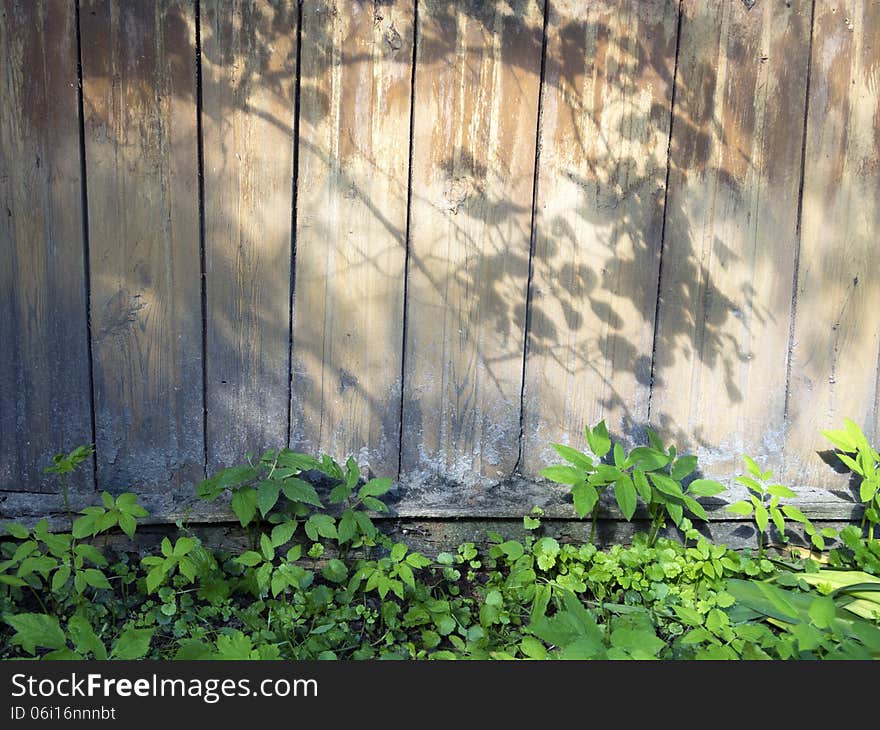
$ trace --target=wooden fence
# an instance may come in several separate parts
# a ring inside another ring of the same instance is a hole
[[[647,425],[699,454],[706,475],[729,479],[751,453],[799,490],[813,517],[846,519],[855,513],[845,477],[830,466],[821,432],[849,417],[880,437],[880,1],[758,0],[750,10],[742,0],[372,0],[1,0],[0,43],[0,516],[32,517],[58,510],[57,484],[41,470],[58,451],[93,442],[97,453],[73,481],[75,505],[93,500],[95,490],[137,490],[160,519],[172,519],[190,505],[194,483],[215,470],[273,445],[357,458],[372,474],[399,477],[397,514],[412,517],[513,518],[541,503],[553,517],[573,514],[559,492],[535,481],[554,441],[583,446],[583,427],[602,419],[626,442],[642,439]]]

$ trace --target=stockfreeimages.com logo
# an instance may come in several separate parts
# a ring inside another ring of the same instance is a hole
[[[136,697],[164,697],[199,698],[211,705],[223,698],[242,697],[317,697],[318,685],[315,679],[301,679],[270,678],[252,682],[248,678],[236,679],[160,678],[156,675],[134,679],[109,677],[96,673],[81,675],[74,672],[60,679],[39,678],[23,673],[12,675],[12,697],[49,698],[75,698],[96,697],[110,699]]]

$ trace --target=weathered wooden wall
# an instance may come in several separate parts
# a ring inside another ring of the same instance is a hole
[[[395,511],[402,518],[510,519],[541,503],[552,518],[572,517],[563,492],[538,481],[554,441],[583,446],[583,427],[604,417],[615,434],[632,444],[650,427],[699,454],[706,475],[729,480],[746,452],[770,465],[802,492],[803,507],[819,520],[849,519],[855,513],[846,478],[824,462],[821,431],[851,416],[876,440],[880,431],[880,0],[694,0],[234,0],[0,0],[0,343],[0,517],[32,518],[59,509],[54,483],[41,472],[54,453],[92,442],[97,452],[73,483],[74,504],[86,504],[98,489],[141,491],[159,521],[184,514],[203,475],[273,445],[358,458],[364,470],[400,479]],[[222,505],[192,515],[215,521],[227,516]]]

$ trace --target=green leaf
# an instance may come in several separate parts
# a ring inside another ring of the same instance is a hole
[[[767,491],[770,495],[781,498],[796,498],[797,494],[787,487],[777,484],[772,484],[767,486]]]
[[[30,613],[23,613],[10,616],[8,615],[3,618],[16,632],[12,639],[12,644],[19,644],[31,655],[35,655],[35,648],[38,646],[50,649],[63,649],[67,647],[65,634],[62,630],[56,617],[44,614]]]
[[[550,443],[551,447],[564,459],[572,464],[580,470],[586,472],[591,472],[594,468],[592,459],[585,454],[569,446],[556,443]]]
[[[29,535],[29,530],[20,524],[13,522],[8,522],[3,525],[8,534],[17,539],[26,539]]]
[[[743,458],[747,466],[748,471],[757,479],[761,479],[762,473],[761,469],[754,459],[747,455],[744,455]]]
[[[519,541],[513,540],[509,540],[499,545],[499,547],[505,554],[509,561],[517,561],[524,553],[524,547]]]
[[[313,486],[307,482],[298,478],[294,477],[282,481],[282,491],[288,499],[295,502],[299,502],[322,508],[323,506]]]
[[[360,471],[357,462],[353,456],[349,456],[346,462],[346,471],[345,480],[348,485],[353,488],[358,482],[360,478]]]
[[[87,619],[77,614],[71,617],[68,623],[67,628],[76,651],[82,655],[92,653],[95,659],[100,660],[106,660],[107,656],[106,648],[103,643],[98,637]]]
[[[231,508],[243,527],[245,527],[252,521],[256,514],[257,508],[257,492],[253,488],[247,487],[241,487],[234,491],[231,502]]]
[[[821,596],[813,600],[809,608],[809,615],[813,624],[819,628],[827,628],[831,627],[836,617],[837,610],[833,599],[827,596]]]
[[[546,659],[547,653],[545,646],[538,640],[530,636],[526,636],[521,640],[519,647],[523,655],[531,659],[540,660]]]
[[[743,475],[736,477],[736,481],[741,483],[748,487],[753,492],[758,495],[763,495],[764,489],[760,483],[750,477]]]
[[[143,658],[148,652],[155,628],[148,628],[142,629],[128,628],[121,635],[113,647],[111,654],[112,658],[124,660],[134,660]]]
[[[790,519],[802,524],[807,522],[807,518],[799,508],[790,505],[782,505],[781,509],[784,515]]]
[[[590,449],[597,457],[602,458],[611,450],[611,440],[604,420],[602,420],[591,431],[588,427],[585,432]]]
[[[702,520],[707,521],[708,517],[704,507],[699,502],[686,493],[683,497],[685,504],[692,514]]]
[[[69,578],[71,573],[70,567],[66,565],[62,565],[54,573],[51,584],[51,589],[54,594],[61,590]]]
[[[262,562],[263,562],[263,556],[259,553],[255,551],[247,551],[235,558],[235,562],[245,566],[252,567]]]
[[[538,529],[541,525],[540,519],[536,519],[525,515],[523,518],[523,525],[524,529],[529,530],[533,530]]]
[[[400,562],[396,568],[397,574],[403,583],[413,589],[415,589],[415,579],[411,567],[405,562]]]
[[[328,497],[328,502],[331,504],[340,504],[349,498],[352,492],[352,488],[346,483],[340,483],[332,489]]]
[[[358,498],[363,499],[366,497],[377,497],[385,495],[393,487],[393,480],[389,478],[374,478],[367,482],[358,492]]]
[[[622,474],[620,478],[614,483],[614,489],[615,497],[622,513],[628,522],[631,520],[635,512],[637,501],[637,493],[632,481],[628,475]]]
[[[674,498],[682,499],[684,495],[680,484],[667,476],[655,473],[651,473],[649,476],[655,487],[662,493]]]
[[[176,557],[180,557],[189,553],[196,547],[197,543],[194,538],[184,537],[179,537],[176,542],[173,550],[172,555]]]
[[[625,468],[626,462],[626,457],[622,446],[619,442],[614,445],[613,453],[614,465],[619,469]]]
[[[221,495],[225,490],[245,483],[254,479],[259,475],[259,471],[249,466],[236,466],[223,469],[212,477],[200,483],[197,487],[197,495],[201,500],[212,501]]]
[[[86,583],[90,586],[100,589],[110,589],[111,587],[109,582],[103,572],[97,569],[89,568],[84,571],[83,573]]]
[[[390,554],[390,558],[392,562],[400,562],[404,557],[409,547],[404,543],[400,542],[394,545],[391,550]]]
[[[343,514],[337,526],[338,541],[341,544],[351,541],[355,536],[357,531],[357,524],[353,513],[351,509],[347,509]]]
[[[362,499],[363,505],[366,508],[375,512],[388,512],[389,508],[381,501],[373,497],[366,496]]]
[[[752,504],[748,501],[741,500],[727,506],[725,511],[745,516],[750,516],[754,510]]]
[[[310,539],[316,541],[318,536],[331,539],[336,539],[338,538],[335,522],[332,516],[323,514],[314,514],[309,517],[305,524],[305,530]]]
[[[331,559],[323,569],[322,574],[326,579],[333,583],[339,584],[346,580],[348,576],[348,570],[344,562],[338,559]]]
[[[135,518],[128,514],[124,513],[118,513],[118,525],[127,536],[133,540],[137,524]]]
[[[680,481],[693,472],[697,465],[698,461],[696,456],[691,455],[687,455],[681,457],[675,462],[670,471],[671,478],[677,481]]]
[[[646,504],[650,504],[652,500],[652,490],[650,485],[644,472],[639,469],[634,470],[632,475],[634,486]]]
[[[858,440],[845,430],[823,430],[822,433],[832,444],[842,451],[852,453],[858,451]]]
[[[726,487],[718,482],[710,479],[702,479],[697,479],[690,483],[687,490],[692,496],[699,497],[710,497],[715,496],[725,491]]]
[[[260,535],[260,546],[262,554],[266,561],[271,561],[274,559],[275,553],[270,537],[264,533]]]
[[[597,490],[591,485],[582,482],[572,487],[572,492],[575,510],[579,517],[582,518],[591,513],[598,501],[599,496]]]
[[[783,535],[785,528],[784,523],[784,519],[780,510],[776,507],[771,507],[769,511],[770,513],[770,517],[780,535]]]
[[[860,498],[862,502],[870,502],[878,491],[878,482],[873,480],[864,479],[860,486]]]
[[[95,527],[96,515],[90,514],[77,518],[74,522],[72,528],[73,537],[77,539],[82,539],[91,536],[95,533]]]
[[[264,480],[257,486],[257,505],[261,513],[265,517],[275,506],[279,497],[281,486],[277,481],[271,480]]]
[[[755,506],[755,511],[754,518],[759,530],[763,532],[767,529],[769,522],[769,517],[767,509],[763,505],[759,504]]]
[[[562,484],[575,485],[584,481],[586,475],[582,470],[567,466],[558,465],[542,469],[540,473],[543,477],[551,481]]]
[[[270,538],[273,547],[279,547],[290,541],[297,528],[298,524],[297,520],[291,520],[277,525],[272,529]]]
[[[108,562],[104,555],[92,545],[85,543],[79,543],[74,549],[75,554],[89,561],[98,566],[106,566]]]
[[[669,463],[669,458],[663,451],[648,447],[635,447],[630,453],[629,457],[629,461],[636,465],[640,470],[648,472],[664,467]]]

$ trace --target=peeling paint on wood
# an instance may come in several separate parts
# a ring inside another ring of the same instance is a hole
[[[81,7],[81,25],[86,163],[89,197],[91,295],[98,486],[116,492],[133,489],[143,492],[184,490],[204,473],[200,270],[199,251],[195,28],[193,3],[185,0],[125,3],[108,0],[84,0]]]
[[[351,453],[376,476],[396,476],[398,463],[410,117],[413,46],[413,0],[392,3],[323,0],[303,5],[298,181],[291,416],[291,446],[302,451],[330,453],[342,462]]]
[[[205,231],[207,464],[209,473],[243,460],[247,454],[281,446],[287,442],[290,281],[294,106],[297,54],[297,3],[293,0],[251,2],[210,0],[201,4],[202,119],[204,159]]]
[[[80,167],[76,32],[74,3],[24,0],[4,3],[0,25],[0,199],[0,387],[0,490],[54,490],[53,479],[42,472],[56,454],[92,440],[90,409],[87,318]],[[88,460],[72,478],[71,489],[82,492],[94,491],[92,464]]]

